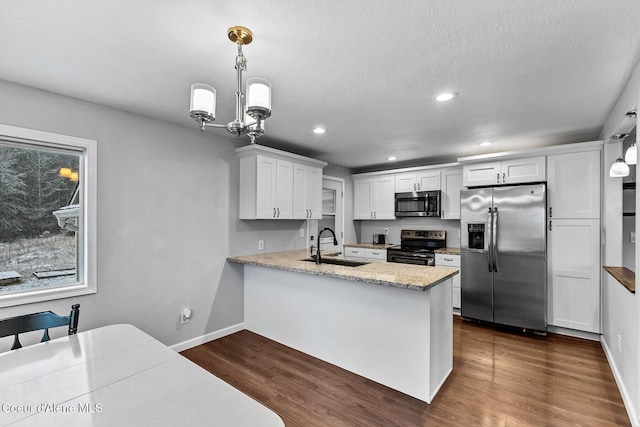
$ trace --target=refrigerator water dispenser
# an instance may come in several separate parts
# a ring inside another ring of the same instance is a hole
[[[481,249],[481,250],[485,248],[484,238],[485,234],[485,223],[477,223],[475,224],[468,224],[468,248],[471,249]]]

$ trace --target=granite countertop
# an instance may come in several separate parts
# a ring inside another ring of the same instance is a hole
[[[431,286],[435,285],[457,274],[458,270],[454,268],[425,266],[396,263],[374,262],[355,267],[326,264],[317,265],[312,262],[302,261],[309,256],[307,249],[290,251],[231,257],[226,259],[231,262],[265,267],[307,274],[324,276],[385,286],[424,291]],[[329,258],[327,255],[322,258]]]
[[[442,248],[434,251],[437,254],[458,255],[460,255],[460,248]]]
[[[361,243],[348,243],[343,245],[345,247],[354,247],[358,248],[375,249],[385,250],[390,247],[395,246],[392,244],[383,244]]]

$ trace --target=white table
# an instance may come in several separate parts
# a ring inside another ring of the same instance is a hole
[[[202,426],[285,426],[278,415],[135,327],[130,325],[111,325],[0,354],[0,425],[25,426]]]

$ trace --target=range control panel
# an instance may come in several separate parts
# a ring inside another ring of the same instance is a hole
[[[442,230],[401,230],[401,239],[419,239],[442,240],[446,240],[446,231]]]

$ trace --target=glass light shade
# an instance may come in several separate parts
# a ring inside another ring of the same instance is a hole
[[[216,96],[216,90],[212,87],[208,85],[200,83],[191,84],[191,91],[190,114],[198,114],[205,115],[215,120]]]
[[[609,172],[611,178],[612,177],[625,177],[629,175],[629,166],[624,162],[622,158],[618,158],[612,165]]]
[[[252,115],[259,114],[266,118],[270,116],[271,112],[271,83],[265,79],[257,78],[251,78],[246,81],[247,93],[247,111]]]
[[[637,149],[635,141],[627,150],[625,154],[625,163],[628,165],[635,165],[637,162]]]

